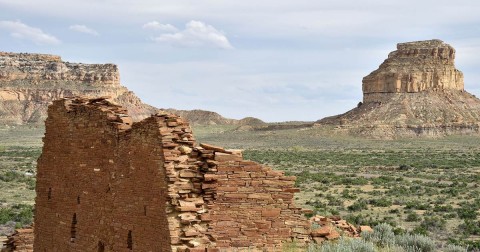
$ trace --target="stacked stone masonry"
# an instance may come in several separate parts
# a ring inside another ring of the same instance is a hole
[[[43,151],[38,161],[36,210],[35,215],[35,251],[228,251],[232,249],[247,249],[251,251],[269,251],[280,250],[284,242],[294,240],[301,244],[310,241],[310,223],[303,215],[303,210],[294,206],[295,178],[254,162],[243,160],[241,152],[205,144],[197,145],[188,123],[178,116],[164,112],[154,115],[135,124],[122,107],[114,105],[105,99],[68,98],[56,101],[49,107]]]
[[[10,252],[14,251],[23,252],[32,252],[33,250],[34,237],[33,232],[33,227],[25,227],[27,228],[17,229],[12,235],[8,236],[8,238],[4,243],[4,245],[0,252]]]
[[[364,103],[373,102],[380,102],[388,99],[396,93],[415,93],[425,91],[458,90],[464,91],[464,80],[462,72],[456,69],[454,64],[455,56],[455,49],[449,45],[440,40],[428,40],[426,41],[420,41],[404,43],[398,43],[396,51],[391,52],[386,60],[381,64],[379,68],[367,76],[363,78],[363,85]]]

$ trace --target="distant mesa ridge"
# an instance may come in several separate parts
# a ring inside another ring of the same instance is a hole
[[[127,108],[134,121],[139,121],[157,112],[157,108],[144,103],[132,92],[125,87],[121,85],[119,68],[114,64],[95,64],[73,63],[63,61],[60,56],[44,54],[20,53],[0,52],[0,124],[9,125],[36,124],[41,125],[47,116],[47,107],[53,101],[64,97],[83,96],[87,98],[104,97],[110,97],[111,101]],[[257,119],[253,120],[246,119],[242,120],[227,119],[214,112],[197,110],[187,111],[180,111],[170,108],[170,112],[179,113],[193,124],[232,124],[236,125],[264,123]]]
[[[88,64],[64,62],[59,56],[40,54],[0,52],[0,123],[5,124],[42,124],[47,115],[47,106],[54,100],[70,96],[101,97],[110,97],[112,101],[126,107],[131,113],[134,120],[140,120],[148,116],[157,110],[153,107],[145,104],[132,92],[120,84],[120,74],[117,66],[113,64]]]
[[[358,107],[343,114],[322,119],[317,121],[316,125],[335,125],[337,130],[356,135],[383,138],[393,138],[401,136],[430,136],[434,137],[452,134],[478,134],[480,122],[480,100],[464,90],[464,82],[463,73],[455,68],[455,49],[451,46],[438,39],[423,41],[417,41],[397,44],[397,49],[389,54],[387,59],[374,71],[362,79],[363,101]]]

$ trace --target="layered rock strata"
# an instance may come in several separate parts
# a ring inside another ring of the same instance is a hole
[[[380,102],[390,98],[389,94],[402,93],[416,93],[424,91],[455,90],[464,91],[463,73],[455,68],[454,62],[455,58],[455,49],[449,45],[440,40],[429,40],[427,41],[422,41],[403,43],[398,43],[396,51],[391,52],[386,60],[381,64],[379,68],[367,76],[363,78],[362,84],[362,88],[364,96],[363,103],[374,102]]]
[[[0,52],[0,124],[24,124],[29,123],[42,124],[47,115],[47,107],[52,101],[60,98],[80,95],[90,97],[109,96],[113,102],[118,103],[127,108],[134,120],[140,120],[157,111],[153,107],[143,104],[137,96],[120,84],[120,74],[117,66],[113,64],[85,64],[64,62],[59,56],[39,54],[15,53]]]
[[[344,132],[357,136],[380,138],[415,137],[419,136],[436,137],[454,134],[478,134],[480,129],[480,100],[464,90],[463,75],[454,65],[455,49],[449,45],[439,40],[429,40],[397,44],[397,51],[392,51],[378,69],[374,71],[363,79],[363,103],[359,103],[357,107],[343,114],[322,119],[317,121],[316,125],[335,125],[338,132]]]
[[[69,98],[56,101],[49,108],[42,154],[38,161],[36,192],[34,251],[222,251],[233,247],[253,251],[271,251],[280,250],[284,242],[294,239],[300,244],[310,241],[310,223],[302,216],[303,210],[294,205],[294,193],[300,191],[294,187],[295,178],[254,162],[243,160],[241,152],[205,144],[197,145],[188,123],[178,116],[163,112],[135,123],[122,107],[112,104],[104,99]]]

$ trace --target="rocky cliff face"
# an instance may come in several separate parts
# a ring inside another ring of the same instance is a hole
[[[108,96],[113,101],[127,108],[133,116],[134,120],[140,120],[155,112],[155,108],[142,103],[138,97],[120,84],[120,77],[118,67],[113,64],[85,64],[64,62],[59,56],[38,54],[12,53],[0,52],[0,124],[9,124],[43,123],[47,115],[46,110],[49,103],[57,99],[70,96],[79,96],[93,97]]]
[[[439,40],[430,40],[397,44],[397,51],[391,52],[379,68],[367,76],[363,78],[363,104],[343,114],[318,120],[316,125],[335,125],[337,130],[356,135],[380,138],[388,138],[422,136],[429,136],[434,137],[455,134],[478,134],[480,127],[480,100],[464,90],[463,75],[454,65],[455,51],[453,47]]]
[[[403,43],[397,44],[397,50],[390,53],[385,61],[381,64],[379,68],[367,76],[363,78],[363,83],[364,103],[373,102],[380,102],[390,98],[390,94],[399,93],[415,93],[425,91],[454,90],[464,90],[463,74],[455,68],[454,62],[455,58],[455,49],[449,45],[440,40],[429,40],[427,41],[422,41]]]

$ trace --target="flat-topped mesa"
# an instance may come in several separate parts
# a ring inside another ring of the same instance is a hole
[[[97,97],[110,97],[112,102],[118,103],[128,109],[135,122],[154,114],[157,109],[141,102],[139,98],[120,83],[120,76],[118,67],[113,64],[88,64],[64,62],[59,56],[44,54],[14,53],[0,52],[0,124],[35,124],[42,123],[47,116],[47,107],[52,101],[72,96]]]
[[[392,94],[399,93],[415,93],[425,91],[456,90],[464,91],[464,87],[463,76],[462,72],[456,69],[454,63],[456,49],[440,40],[428,40],[426,41],[421,41],[402,43],[397,44],[397,50],[390,53],[387,58],[379,67],[379,68],[363,78],[362,86],[364,97],[364,103],[373,102],[380,102],[391,97]]]
[[[13,84],[17,87],[22,84],[29,85],[33,84],[37,85],[46,84],[59,84],[59,82],[80,82],[92,86],[120,86],[120,76],[118,67],[113,64],[87,64],[63,62],[60,56],[41,54],[15,53],[0,52],[0,87],[7,87]]]

